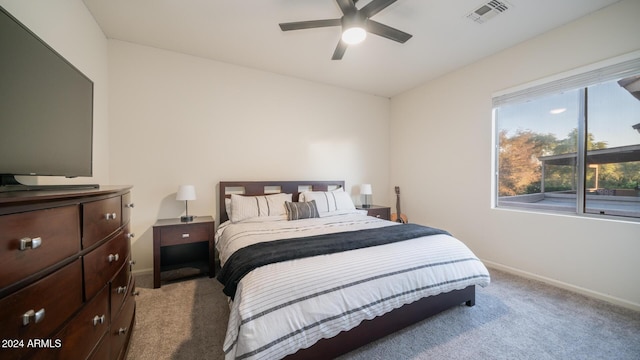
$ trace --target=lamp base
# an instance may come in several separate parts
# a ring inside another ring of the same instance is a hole
[[[369,204],[362,204],[362,208],[371,208],[371,205]]]
[[[194,220],[194,216],[190,215],[188,216],[181,216],[180,220],[182,221],[180,222],[190,222]]]

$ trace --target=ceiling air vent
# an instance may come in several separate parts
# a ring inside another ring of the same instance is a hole
[[[507,3],[502,1],[492,0],[482,5],[467,15],[467,19],[468,18],[476,22],[481,24],[485,22],[499,14],[504,12],[512,6]]]

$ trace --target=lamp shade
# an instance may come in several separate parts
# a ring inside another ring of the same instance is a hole
[[[196,196],[195,187],[192,185],[183,185],[179,187],[176,197],[176,200],[183,201],[192,200],[196,200]]]
[[[371,184],[362,184],[360,188],[360,194],[363,195],[371,195],[372,193],[372,188]]]

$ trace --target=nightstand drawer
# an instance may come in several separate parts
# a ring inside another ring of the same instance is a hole
[[[368,215],[371,216],[388,220],[390,217],[390,209],[388,208],[379,208],[375,209],[368,209]]]
[[[362,210],[367,210],[367,215],[370,216],[386,220],[390,220],[391,214],[390,207],[376,205],[372,205],[369,207],[357,207],[357,209]]]
[[[160,232],[161,234],[160,245],[165,246],[176,245],[194,242],[209,241],[209,231],[210,225],[203,223],[201,224],[186,224],[162,228]]]

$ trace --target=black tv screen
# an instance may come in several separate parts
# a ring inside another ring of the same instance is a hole
[[[93,107],[93,82],[0,6],[0,175],[40,175],[74,177],[92,175]]]

